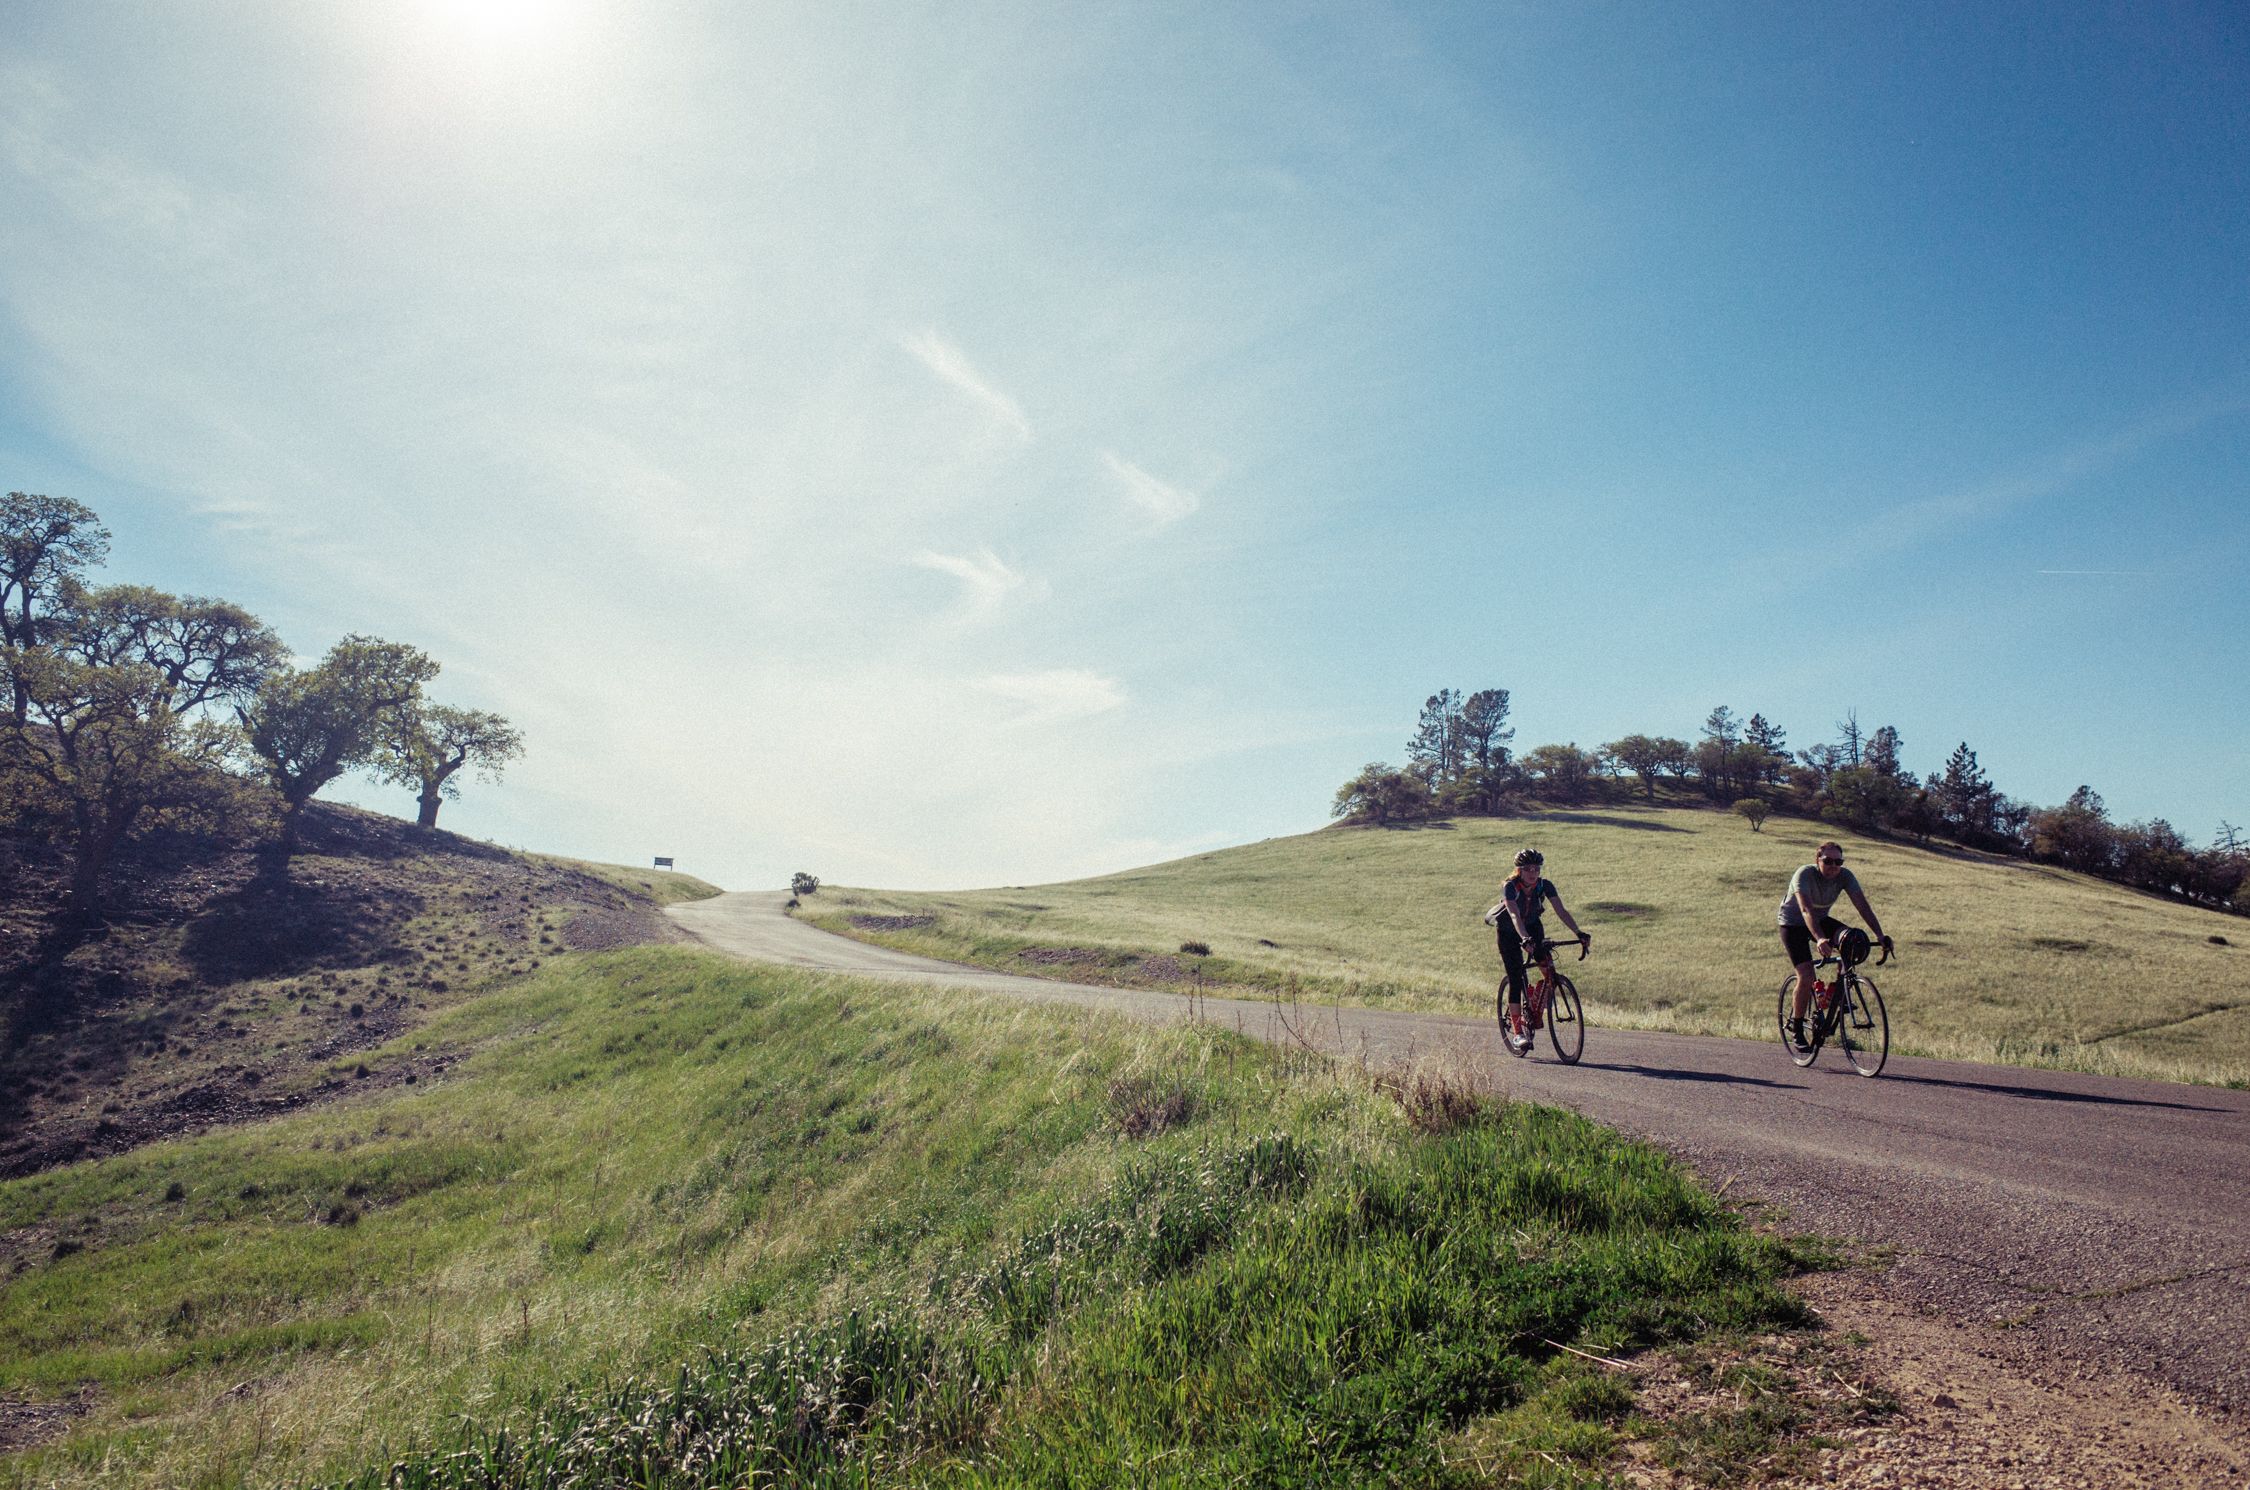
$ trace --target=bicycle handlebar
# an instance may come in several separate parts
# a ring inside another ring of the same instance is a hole
[[[1882,966],[1894,959],[1894,947],[1887,942],[1873,944],[1880,949],[1881,955],[1870,962],[1864,962],[1859,965]],[[1841,948],[1827,956],[1814,958],[1814,966],[1822,966],[1832,963],[1842,966],[1843,962]]]
[[[1543,960],[1555,949],[1568,943],[1547,939],[1542,942],[1536,960]],[[1582,937],[1576,940],[1579,947],[1579,960],[1585,960],[1590,950],[1590,939]]]

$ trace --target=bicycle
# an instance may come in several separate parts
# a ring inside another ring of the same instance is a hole
[[[1576,1064],[1582,1055],[1585,1028],[1579,995],[1570,979],[1552,966],[1552,953],[1559,943],[1543,938],[1536,947],[1525,947],[1526,961],[1537,976],[1529,980],[1522,1002],[1527,1027],[1519,1040],[1508,1019],[1507,983],[1503,978],[1497,997],[1497,1016],[1504,1044],[1518,1058],[1527,1057],[1536,1043],[1536,1030],[1544,1023],[1555,1055],[1563,1064]],[[1590,950],[1586,942],[1579,941],[1579,960],[1584,960]]]
[[[1787,974],[1780,987],[1777,1018],[1781,1041],[1798,1068],[1811,1067],[1829,1038],[1836,1038],[1854,1069],[1864,1078],[1879,1075],[1887,1060],[1889,1038],[1887,1013],[1880,990],[1873,979],[1858,972],[1860,961],[1846,957],[1840,942],[1837,953],[1816,960],[1814,992],[1807,1019],[1808,1044],[1800,1049],[1790,1039],[1788,1026],[1793,1013],[1797,974]],[[1834,964],[1840,973],[1833,982],[1819,978],[1821,969]],[[1892,947],[1885,945],[1875,967],[1891,961]]]

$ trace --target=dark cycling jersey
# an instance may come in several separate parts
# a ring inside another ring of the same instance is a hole
[[[1531,891],[1527,892],[1521,879],[1510,877],[1504,890],[1503,903],[1511,913],[1520,909],[1525,923],[1535,941],[1544,937],[1541,919],[1546,901],[1560,902],[1559,892],[1552,881],[1543,877]],[[1499,924],[1510,931],[1514,930],[1513,920],[1504,916]]]

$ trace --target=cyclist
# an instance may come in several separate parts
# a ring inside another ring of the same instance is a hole
[[[1779,933],[1785,950],[1798,975],[1791,1016],[1786,1028],[1792,1045],[1801,1050],[1809,1047],[1804,1022],[1814,986],[1814,956],[1829,957],[1848,928],[1829,913],[1840,895],[1847,895],[1880,945],[1887,949],[1892,946],[1855,875],[1845,867],[1842,846],[1826,841],[1817,848],[1815,861],[1796,870],[1778,910]]]
[[[1526,847],[1515,854],[1514,871],[1505,884],[1501,899],[1486,912],[1484,920],[1497,928],[1499,949],[1506,971],[1506,1024],[1516,1041],[1527,1040],[1538,1025],[1535,1019],[1527,1024],[1522,1003],[1527,980],[1524,946],[1532,947],[1541,966],[1552,972],[1542,921],[1544,903],[1552,903],[1554,910],[1583,946],[1590,947],[1590,936],[1577,925],[1552,882],[1543,878],[1543,853]]]

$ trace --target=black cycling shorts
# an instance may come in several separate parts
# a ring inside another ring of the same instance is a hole
[[[1783,925],[1778,928],[1792,967],[1814,961],[1814,941],[1812,936],[1803,926]],[[1819,925],[1820,934],[1826,938],[1840,937],[1847,927],[1833,916],[1822,916]]]

